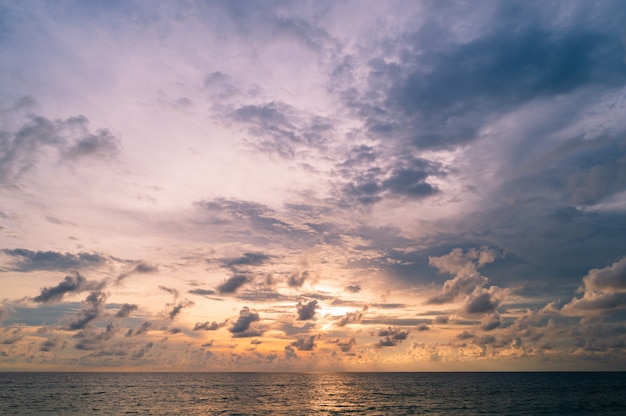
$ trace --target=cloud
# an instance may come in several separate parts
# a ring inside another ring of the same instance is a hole
[[[353,312],[348,312],[337,321],[336,324],[337,326],[341,327],[345,326],[349,324],[358,323],[360,322],[363,316],[363,312],[359,311],[355,311]]]
[[[243,275],[239,274],[231,277],[217,287],[218,292],[221,294],[228,294],[236,292],[239,288],[250,281],[250,277]]]
[[[12,260],[11,264],[6,266],[10,271],[24,272],[28,272],[40,270],[49,271],[66,271],[72,269],[80,269],[97,267],[108,264],[109,258],[98,253],[93,253],[81,252],[77,254],[54,252],[56,251],[33,251],[19,248],[17,249],[3,249],[0,251]]]
[[[456,248],[448,254],[438,257],[429,257],[429,264],[437,268],[441,272],[455,274],[454,278],[445,282],[439,294],[430,298],[427,303],[432,304],[439,304],[451,302],[459,298],[473,294],[467,305],[467,312],[482,309],[492,304],[489,292],[482,292],[480,288],[488,282],[488,278],[484,277],[477,271],[477,267],[480,267],[495,260],[495,251],[485,248],[479,250],[471,249],[465,252],[460,248]],[[479,293],[474,293],[478,290]]]
[[[239,267],[244,266],[259,266],[264,264],[272,260],[272,256],[262,253],[246,252],[242,256],[234,258],[226,258],[221,261],[222,267],[224,267],[235,270]]]
[[[152,326],[152,323],[148,321],[144,321],[138,328],[134,329],[129,329],[126,334],[127,337],[134,336],[145,335]]]
[[[312,300],[308,302],[299,301],[296,305],[297,315],[297,320],[305,321],[306,320],[313,320],[315,316],[316,311],[319,307],[317,300]]]
[[[119,309],[117,313],[116,312],[115,317],[120,318],[125,318],[129,316],[131,312],[132,312],[138,309],[138,307],[136,304],[132,304],[124,303]]]
[[[163,286],[164,285],[159,285],[158,288],[174,296],[175,299],[177,299],[179,295],[178,291],[175,288]]]
[[[486,331],[490,331],[495,329],[501,326],[500,314],[496,313],[492,313],[494,314],[484,316],[481,322],[481,329],[485,330]]]
[[[115,335],[118,332],[115,326],[110,322],[106,327],[104,331],[97,331],[91,328],[84,329],[73,336],[78,340],[74,347],[78,350],[92,351],[96,350],[100,350],[106,347],[108,343]]]
[[[78,293],[86,291],[98,291],[104,287],[104,282],[90,281],[87,280],[77,272],[75,272],[74,276],[67,275],[64,280],[56,286],[41,289],[41,294],[33,298],[34,302],[43,303],[52,302],[61,300],[66,294],[74,293]]]
[[[304,351],[313,351],[316,346],[315,341],[316,337],[317,338],[316,334],[311,336],[298,338],[297,341],[292,342],[290,346],[296,347],[297,350]]]
[[[296,359],[300,359],[299,358],[295,351],[293,347],[289,345],[288,345],[284,347],[284,355],[286,360]]]
[[[331,120],[323,117],[305,114],[282,102],[270,102],[256,105],[244,105],[234,110],[230,115],[231,120],[248,126],[248,134],[258,140],[250,142],[257,151],[275,154],[284,158],[293,158],[300,149],[323,147],[328,135],[333,132],[333,124]]]
[[[193,294],[194,294],[202,296],[214,295],[216,293],[214,290],[208,289],[192,289],[187,292]]]
[[[169,305],[173,308],[167,313],[167,317],[171,320],[175,319],[182,311],[185,307],[186,308],[190,307],[194,305],[194,302],[187,299],[183,299],[183,300],[175,304]]]
[[[214,331],[225,326],[228,321],[222,322],[224,323],[219,323],[215,321],[207,321],[203,323],[196,323],[194,326],[193,330],[196,331],[201,330],[210,331]]]
[[[58,160],[72,163],[80,159],[86,158],[107,160],[113,158],[119,154],[120,150],[119,140],[107,129],[101,129],[93,133],[88,130],[88,119],[81,115],[64,119],[58,119],[53,121],[41,116],[29,116],[27,121],[15,131],[0,131],[0,184],[11,185],[24,174],[33,168],[46,149],[56,150]]]
[[[143,261],[138,261],[133,264],[129,270],[119,275],[116,280],[116,284],[119,284],[121,281],[134,274],[147,274],[158,273],[159,269],[158,266],[147,263]]]
[[[228,330],[233,334],[234,337],[248,337],[259,336],[263,334],[260,330],[251,328],[251,325],[255,322],[260,321],[260,317],[258,313],[252,310],[248,307],[243,307],[239,314],[238,318]]]
[[[357,293],[361,291],[362,289],[363,288],[359,285],[358,284],[354,285],[349,285],[345,287],[345,290],[350,293]]]
[[[475,289],[473,293],[468,296],[465,301],[462,310],[465,314],[472,315],[477,315],[494,312],[501,303],[505,296],[506,292],[495,286],[493,286],[488,289],[480,288]]]
[[[589,271],[587,275],[583,277],[582,298],[574,298],[560,310],[564,315],[575,316],[598,315],[605,315],[617,312],[626,309],[626,256],[620,260],[615,262],[611,265],[601,269],[593,269]]]
[[[407,330],[388,327],[384,329],[379,330],[377,335],[384,338],[380,340],[377,346],[380,347],[396,346],[397,345],[404,340],[406,340],[409,334]]]
[[[40,351],[45,352],[49,352],[53,350],[57,347],[58,343],[58,339],[52,337],[50,338],[49,338],[41,344],[40,349]]]
[[[83,329],[89,323],[103,314],[103,307],[107,297],[106,293],[98,291],[92,291],[82,304],[82,307],[76,318],[68,324],[68,329],[73,330]]]
[[[296,273],[292,273],[289,277],[287,282],[290,287],[301,287],[310,276],[309,271],[304,270],[306,271],[301,271]]]

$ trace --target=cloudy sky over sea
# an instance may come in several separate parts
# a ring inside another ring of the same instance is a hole
[[[542,370],[626,369],[626,8],[623,1],[69,1],[0,1],[0,369],[233,370]]]

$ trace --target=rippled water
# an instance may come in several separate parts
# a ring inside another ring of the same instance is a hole
[[[209,415],[319,415],[352,414],[385,415],[420,414],[440,415],[469,414],[517,415],[568,414],[626,415],[626,373],[339,373],[319,374],[297,373],[0,373],[0,414],[34,415],[47,414],[63,415],[72,414]]]

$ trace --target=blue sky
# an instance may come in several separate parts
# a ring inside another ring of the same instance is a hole
[[[0,1],[0,323],[0,369],[45,369],[326,371],[331,370],[569,370],[626,369],[626,50],[626,9],[622,2],[402,1],[257,2],[253,1]]]

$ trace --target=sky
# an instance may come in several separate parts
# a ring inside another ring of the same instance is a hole
[[[626,370],[626,8],[623,1],[195,1],[0,0],[0,371],[455,371]]]

